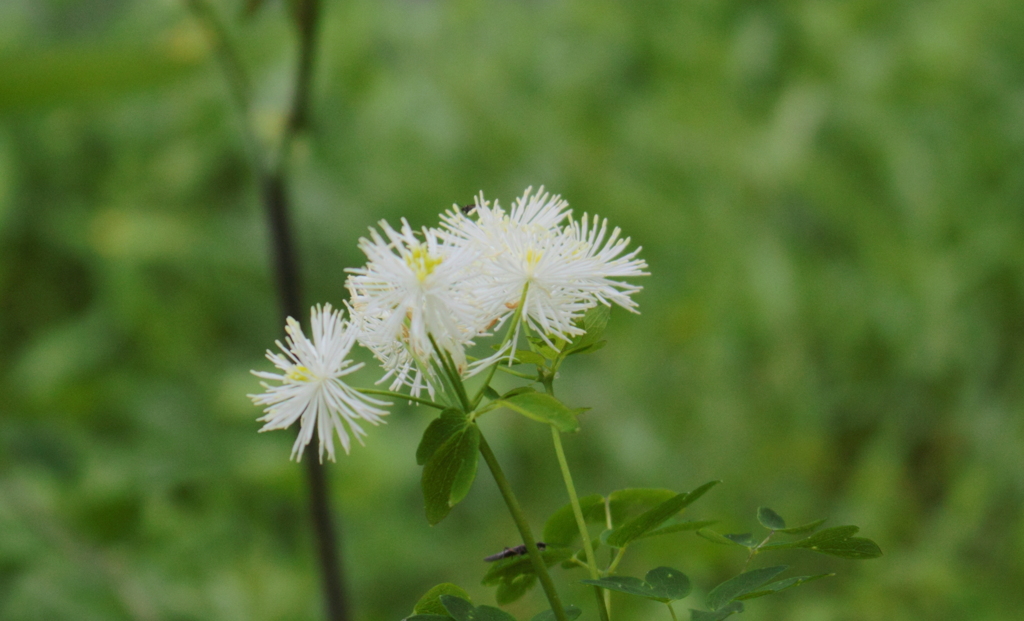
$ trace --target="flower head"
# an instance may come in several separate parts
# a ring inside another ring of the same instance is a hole
[[[380,333],[383,316],[354,312],[349,307],[354,327],[358,334],[368,335],[364,338],[357,337],[363,346],[370,350],[380,363],[385,373],[375,384],[390,382],[388,388],[392,391],[398,391],[407,387],[411,395],[418,398],[425,388],[432,399],[435,395],[434,386],[429,380],[430,366],[417,364],[408,347],[401,339],[389,340],[373,337]]]
[[[434,343],[451,355],[460,370],[467,368],[465,348],[473,343],[474,338],[486,330],[489,320],[481,305],[473,298],[472,291],[482,276],[470,269],[476,262],[475,248],[447,243],[436,230],[426,229],[416,233],[404,219],[400,230],[396,231],[385,220],[378,223],[385,236],[372,229],[369,238],[361,238],[358,244],[369,260],[364,267],[346,269],[350,274],[347,285],[351,295],[350,308],[361,328],[359,340],[381,357],[381,352],[391,352],[397,343],[407,348],[415,359],[425,363],[434,353]],[[409,365],[403,359],[398,367],[409,369]]]
[[[547,340],[550,335],[566,339],[582,331],[575,324],[588,309],[599,303],[616,304],[635,312],[636,305],[631,298],[641,287],[624,282],[620,278],[645,275],[646,263],[637,257],[640,247],[624,254],[630,238],[621,239],[618,227],[608,233],[607,221],[585,215],[581,221],[574,221],[567,202],[540,189],[534,194],[530,187],[507,214],[496,202],[493,206],[479,197],[473,218],[456,209],[443,215],[444,233],[452,244],[473,248],[480,258],[478,266],[483,277],[474,290],[475,298],[497,316],[510,313],[521,304],[523,321]]]
[[[322,462],[325,449],[331,461],[335,460],[333,436],[337,434],[346,453],[350,450],[349,428],[360,444],[366,433],[358,423],[360,419],[377,426],[387,412],[374,406],[391,405],[359,393],[339,379],[363,367],[362,363],[354,364],[347,357],[357,335],[348,322],[342,320],[341,312],[326,304],[311,309],[312,340],[307,338],[296,320],[290,317],[286,321],[286,346],[278,340],[279,354],[268,350],[266,356],[282,373],[252,371],[255,376],[280,383],[275,385],[261,382],[266,391],[260,394],[248,395],[256,406],[265,406],[265,415],[257,420],[267,423],[259,430],[285,429],[301,418],[299,435],[293,446],[291,458],[298,460],[311,440],[315,429],[319,437],[319,454]]]

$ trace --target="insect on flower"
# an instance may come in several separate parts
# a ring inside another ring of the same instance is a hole
[[[527,554],[527,549],[525,545],[520,545],[515,547],[509,548],[506,547],[502,552],[486,557],[484,561],[489,562],[493,562],[504,559]],[[543,542],[537,542],[536,545],[538,550],[542,551],[546,549],[547,545]]]

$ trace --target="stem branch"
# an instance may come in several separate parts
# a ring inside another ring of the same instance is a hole
[[[496,482],[522,538],[528,554],[553,612],[558,621],[568,621],[559,596],[542,557],[537,547],[536,541],[525,516],[492,450],[481,432],[479,449]]]
[[[386,396],[402,400],[410,401],[438,409],[444,410],[447,406],[435,402],[430,400],[401,393],[388,390],[384,390],[363,388],[357,388],[356,390],[363,394]]]
[[[555,427],[551,426],[552,437],[557,457],[576,521],[584,546],[591,579],[596,580],[600,578],[592,543],[586,523],[578,498],[564,452],[559,432]],[[602,621],[609,621],[609,615],[601,587],[593,586],[599,606],[599,613]]]

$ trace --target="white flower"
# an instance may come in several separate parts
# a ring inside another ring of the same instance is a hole
[[[574,257],[575,265],[576,286],[580,293],[607,305],[614,303],[632,312],[636,312],[637,305],[630,296],[640,291],[642,287],[615,279],[648,275],[646,261],[636,258],[642,248],[638,247],[622,255],[632,239],[620,237],[622,231],[616,226],[608,236],[608,221],[595,215],[591,218],[585,213],[581,221],[572,221],[565,232],[578,243],[580,253]]]
[[[358,334],[369,335],[359,342],[368,348],[380,362],[385,373],[375,384],[382,384],[390,380],[389,390],[398,391],[405,387],[409,388],[411,396],[419,397],[425,388],[432,399],[435,395],[434,384],[426,378],[430,370],[421,368],[411,354],[406,344],[399,340],[376,340],[371,337],[380,332],[381,316],[371,316],[365,313],[353,312],[349,306],[354,328]]]
[[[473,294],[494,316],[507,316],[522,302],[522,320],[546,339],[552,336],[567,338],[582,332],[575,324],[588,309],[599,303],[615,303],[635,313],[636,303],[629,297],[642,288],[617,279],[645,275],[646,263],[636,257],[641,248],[622,255],[631,240],[621,238],[617,227],[608,236],[607,221],[585,215],[580,222],[573,221],[568,204],[557,195],[551,196],[541,188],[535,195],[529,188],[507,214],[496,202],[493,207],[480,196],[472,218],[456,209],[443,215],[445,234],[451,244],[474,248],[480,256],[479,269],[486,278],[478,280]],[[521,301],[525,287],[527,296]]]
[[[388,413],[376,407],[391,405],[358,393],[340,379],[362,367],[362,363],[354,364],[347,357],[357,335],[348,322],[342,320],[340,310],[333,310],[329,303],[322,308],[314,307],[311,312],[312,341],[305,337],[297,320],[290,317],[286,321],[287,347],[280,342],[276,343],[284,355],[267,350],[266,356],[283,373],[251,372],[258,377],[280,383],[274,386],[260,382],[267,392],[249,396],[256,406],[265,406],[266,415],[257,420],[266,423],[259,431],[287,428],[301,418],[300,430],[292,450],[292,459],[299,460],[306,446],[310,443],[315,428],[319,437],[319,454],[322,462],[325,449],[331,461],[335,460],[333,436],[336,432],[346,453],[350,450],[349,434],[343,419],[361,445],[366,433],[357,421],[361,419],[375,425],[385,421],[380,418]]]
[[[422,241],[403,218],[401,230],[397,232],[383,220],[379,224],[387,239],[371,228],[369,238],[360,238],[359,246],[369,260],[364,267],[346,269],[350,274],[347,285],[351,295],[350,308],[361,328],[359,341],[379,354],[394,351],[396,342],[406,346],[413,357],[425,365],[435,353],[431,339],[451,355],[461,373],[467,368],[465,348],[473,344],[473,338],[484,333],[490,320],[471,294],[474,285],[483,277],[470,269],[475,263],[475,250],[465,246],[446,243],[435,230],[421,230]],[[404,360],[396,367],[409,368]]]

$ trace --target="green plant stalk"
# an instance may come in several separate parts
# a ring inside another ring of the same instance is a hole
[[[583,543],[591,579],[596,580],[600,578],[592,543],[581,508],[564,452],[563,446],[560,437],[560,433],[555,427],[551,426],[552,437],[560,468],[576,521]],[[609,614],[601,587],[593,586],[599,606],[599,613],[602,621],[609,621]]]
[[[665,603],[668,608],[670,613],[673,620],[674,621],[678,621],[678,619],[671,604],[672,603]]]
[[[491,472],[523,540],[532,564],[555,616],[558,621],[568,621],[559,596],[542,557],[526,518],[494,454],[482,433],[480,435],[479,449]]]
[[[750,553],[743,567],[743,572],[746,571],[754,557],[760,552],[761,548],[769,542],[775,534],[775,530],[770,530],[768,535],[756,546],[750,550]]]
[[[530,284],[527,282],[524,286],[522,295],[520,301],[512,318],[508,329],[499,347],[500,352],[511,340],[520,321],[527,291]],[[500,363],[496,361],[489,369],[486,378],[478,392],[473,398],[472,405],[475,410],[483,396],[486,389],[489,385]]]
[[[440,367],[442,374],[446,376],[452,389],[462,406],[463,412],[468,413],[472,411],[469,400],[460,376],[453,361],[447,351],[439,347],[432,334],[428,333],[428,337],[436,353],[435,361]]]
[[[623,547],[618,549],[612,561],[606,570],[608,574],[614,573],[614,572],[623,558],[626,548],[627,547]]]
[[[417,403],[438,409],[445,410],[446,406],[430,400],[388,390],[384,390],[361,388],[357,388],[357,392],[364,394],[386,396]]]

